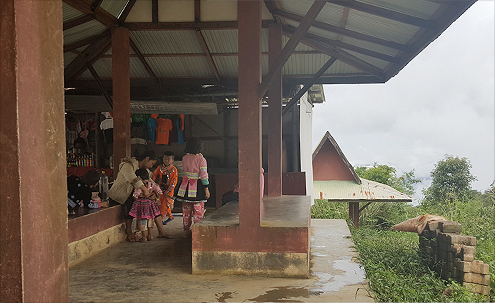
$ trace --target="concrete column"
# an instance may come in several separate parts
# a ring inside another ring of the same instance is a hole
[[[282,195],[282,71],[280,70],[274,77],[274,79],[268,91],[268,141],[268,171],[267,190],[268,196],[278,196]],[[272,67],[276,59],[282,49],[282,25],[279,23],[273,23],[269,25],[269,66]]]
[[[130,135],[130,76],[129,41],[129,33],[128,29],[119,27],[114,29],[112,33],[112,68],[113,90],[113,121],[114,125],[113,132],[114,139],[113,146],[114,157],[113,161],[114,165],[114,177],[118,172],[119,163],[123,157],[131,156]]]
[[[62,0],[45,1],[5,0],[0,3],[0,173],[2,177],[0,191],[0,302],[68,302],[68,247],[65,134],[64,120]]]
[[[259,86],[261,79],[261,16],[262,0],[256,0],[250,1],[238,0],[238,37],[239,59],[238,79],[239,93],[239,120],[238,124],[239,134],[239,181],[240,189],[239,214],[240,228],[259,228],[262,204],[261,189],[261,168],[262,164],[261,137],[261,103],[259,97]]]

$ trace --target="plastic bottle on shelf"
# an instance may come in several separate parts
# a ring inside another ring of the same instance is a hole
[[[102,171],[100,176],[99,185],[99,190],[101,198],[102,201],[106,201],[108,200],[108,196],[107,195],[109,182],[108,177],[105,173],[106,172]]]

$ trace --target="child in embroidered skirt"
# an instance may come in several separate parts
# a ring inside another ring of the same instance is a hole
[[[155,217],[160,216],[160,210],[155,200],[149,197],[144,196],[140,188],[134,190],[133,196],[135,200],[129,213],[132,216],[137,219],[137,225],[142,235],[141,242],[145,242],[153,239],[151,235]],[[149,180],[149,174],[147,169],[138,169],[136,172],[136,176],[140,177],[144,184],[148,189],[150,193],[154,193],[156,197],[161,197],[162,192],[159,186],[151,180]]]
[[[182,202],[183,218],[183,235],[185,239],[191,235],[190,228],[193,222],[196,223],[204,218],[204,204],[210,196],[208,175],[207,170],[207,162],[201,153],[203,147],[203,143],[201,139],[194,137],[187,140],[185,149],[186,155],[183,156],[182,161],[185,174],[182,179],[176,198],[176,200]]]
[[[174,160],[174,153],[170,151],[165,151],[163,158],[163,164],[158,167],[153,174],[153,179],[160,187],[163,193],[160,197],[160,210],[163,218],[164,218],[163,225],[165,225],[173,219],[172,213],[174,202],[173,196],[175,187],[177,183],[178,177],[178,172],[176,167],[172,164]],[[166,219],[165,221],[165,217],[169,217]]]

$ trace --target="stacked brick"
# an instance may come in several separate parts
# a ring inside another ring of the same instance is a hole
[[[420,251],[429,256],[435,263],[434,269],[443,279],[447,279],[451,278],[457,281],[474,293],[482,294],[488,296],[490,292],[490,284],[489,265],[474,259],[476,251],[476,237],[461,235],[462,227],[458,222],[452,221],[436,221],[434,222],[429,222],[426,227],[420,235]]]

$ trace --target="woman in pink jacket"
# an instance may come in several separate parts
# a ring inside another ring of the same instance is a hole
[[[182,203],[183,217],[183,232],[185,238],[190,236],[190,227],[193,221],[195,223],[203,219],[204,213],[204,204],[210,196],[208,175],[207,170],[207,164],[206,160],[201,153],[203,146],[203,141],[196,137],[187,140],[185,150],[186,154],[182,158],[182,162],[185,174],[182,179],[177,193],[176,200]]]

